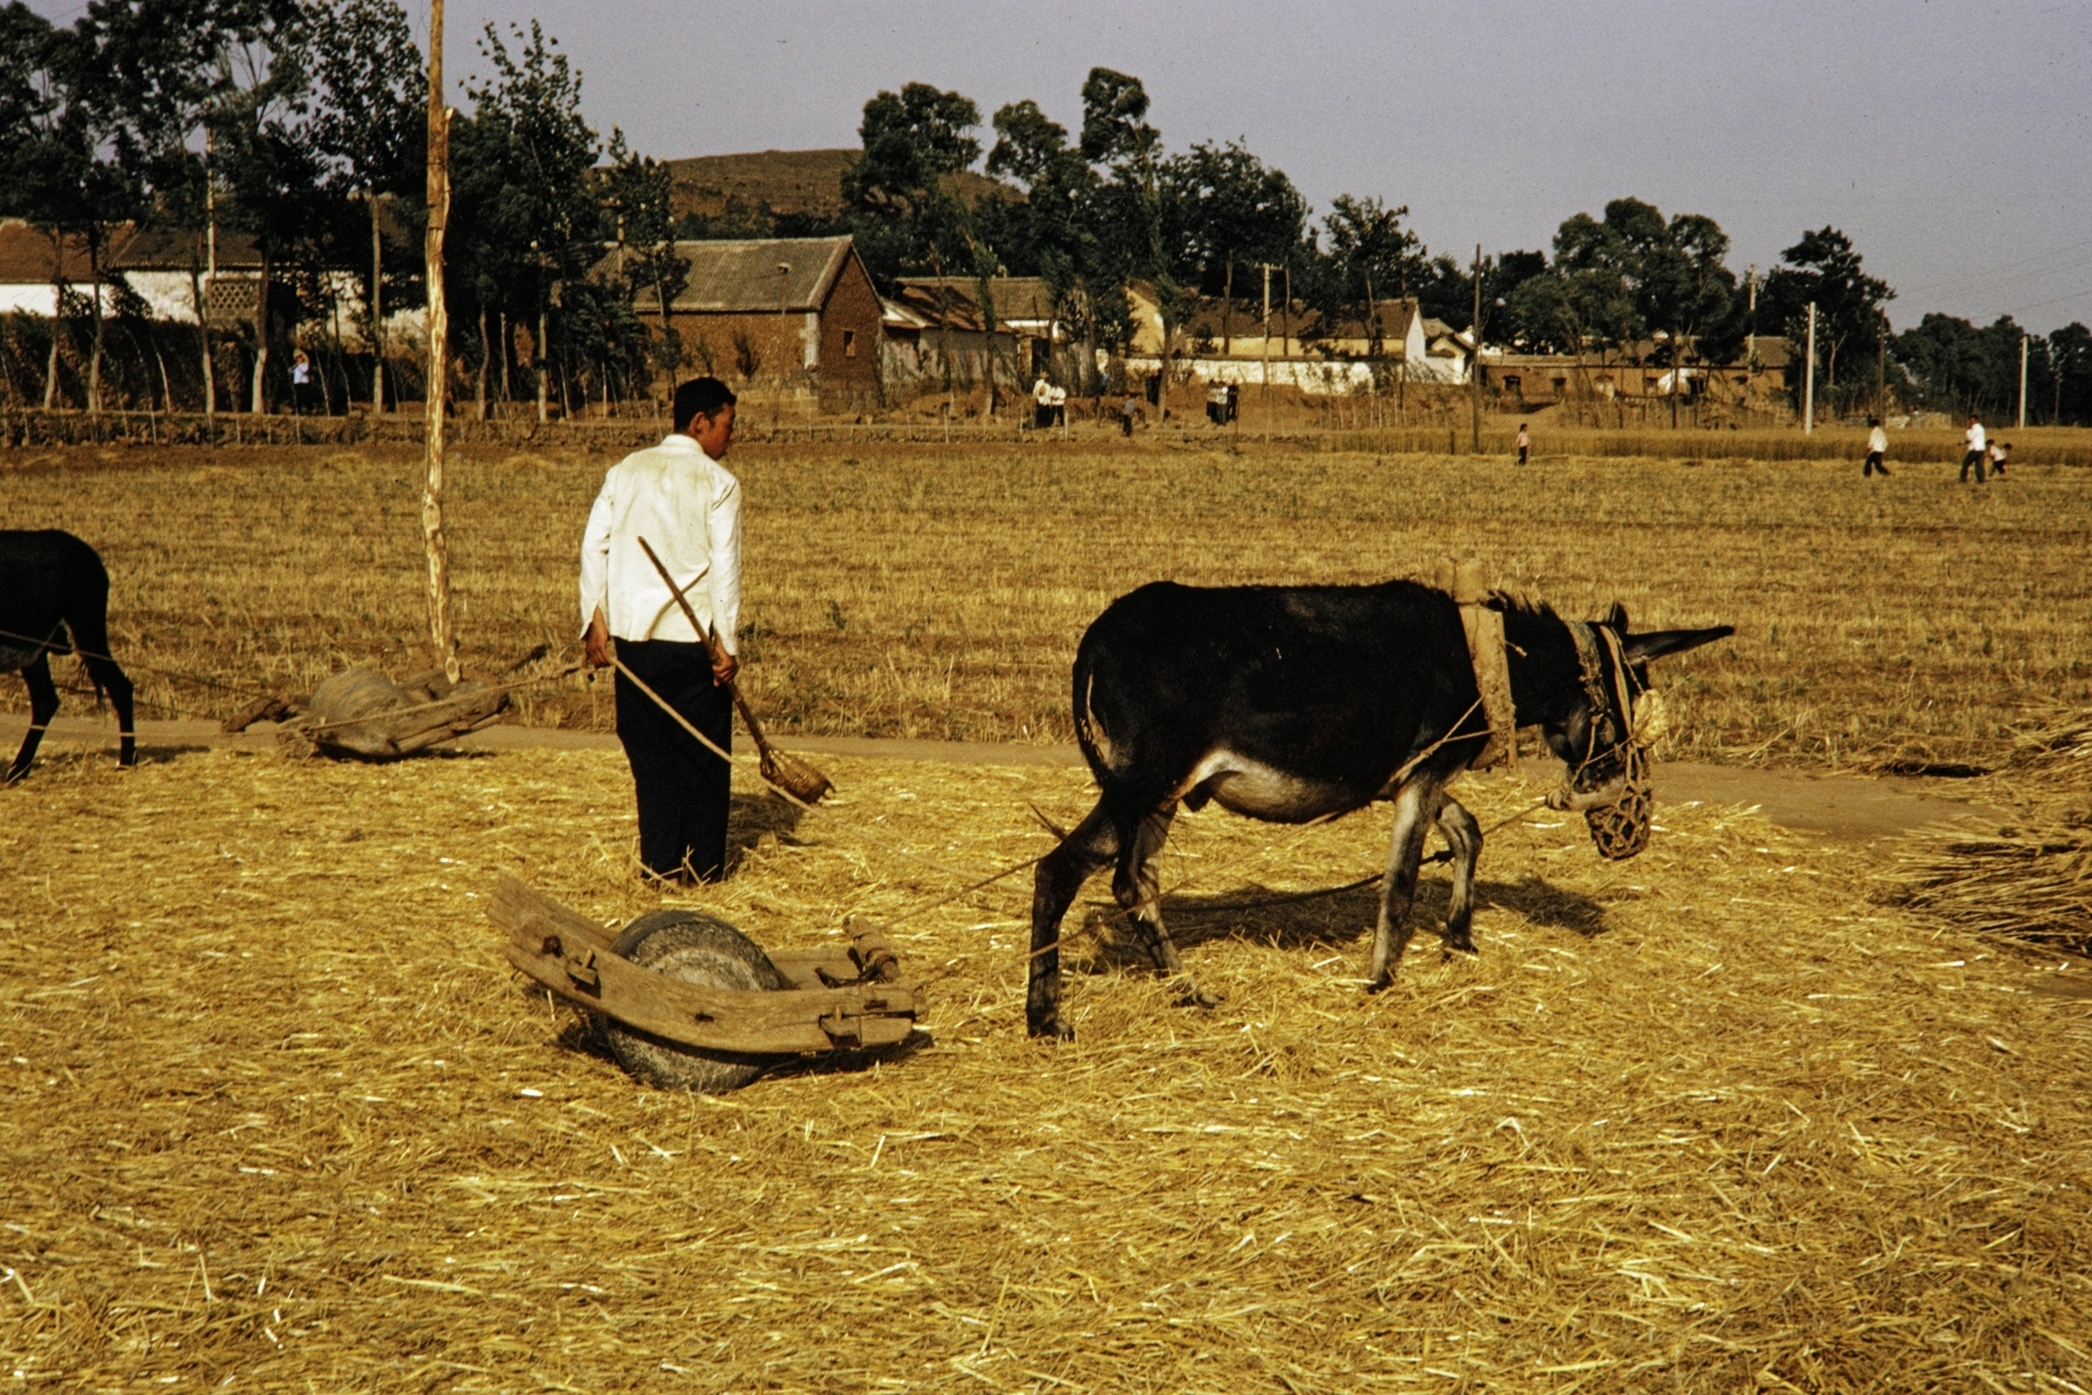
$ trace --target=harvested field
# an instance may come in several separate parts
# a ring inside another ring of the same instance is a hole
[[[934,980],[930,1043],[862,1073],[787,1073],[720,1101],[639,1090],[519,985],[479,907],[502,870],[610,921],[652,906],[629,875],[630,789],[614,753],[526,753],[343,767],[233,751],[155,752],[135,775],[58,744],[0,819],[11,975],[0,991],[0,1145],[10,1165],[0,1355],[23,1389],[944,1389],[1119,1391],[2072,1389],[2092,1385],[2092,1221],[2086,1213],[2092,1002],[2060,993],[2086,976],[1872,903],[1859,854],[1786,835],[1739,809],[1670,808],[1642,859],[1600,864],[1578,820],[1537,814],[1493,837],[1479,883],[1478,960],[1442,960],[1424,933],[1387,995],[1359,996],[1367,896],[1231,910],[1257,892],[1338,883],[1379,865],[1387,818],[1369,813],[1299,835],[1209,811],[1180,817],[1163,869],[1167,911],[1221,1008],[1200,1014],[1094,940],[1075,954],[1067,1005],[1081,1037],[1057,1049],[1022,1039],[1023,878],[901,924],[896,947]],[[841,797],[799,820],[750,788],[737,809],[738,874],[699,900],[775,946],[835,935],[845,914],[884,918],[1045,844],[1023,801],[1067,820],[1089,802],[1079,770],[964,769],[833,759]],[[1485,824],[1521,808],[1535,790],[1497,776],[1466,787]]]
[[[1080,630],[1110,598],[1146,580],[1348,582],[1429,573],[1445,551],[1478,553],[1504,583],[1586,614],[1618,596],[1641,625],[1735,622],[1737,638],[1670,663],[1664,672],[1691,754],[1837,766],[1995,761],[2011,751],[2011,727],[2037,703],[2092,701],[2092,589],[2084,585],[2092,474],[2034,460],[2071,458],[2079,432],[2032,433],[2009,479],[1980,492],[1953,484],[1953,465],[1901,461],[1890,481],[1862,482],[1853,463],[1570,456],[1522,472],[1495,458],[1175,444],[745,445],[731,459],[749,495],[748,688],[780,731],[1025,741],[1069,739],[1065,672]],[[0,454],[0,526],[67,526],[100,546],[116,577],[111,620],[120,656],[220,683],[141,675],[147,715],[226,713],[260,687],[289,692],[354,661],[405,672],[422,666],[417,450],[59,449]],[[451,529],[459,627],[470,665],[498,671],[541,643],[552,667],[573,649],[572,556],[588,503],[611,454],[468,446],[453,471]],[[600,726],[607,707],[580,685],[521,694],[524,721]],[[1568,440],[1625,452],[1631,438],[1590,432]],[[0,699],[21,709],[21,687],[0,681]],[[1770,453],[1779,442],[1742,432],[1737,439]]]

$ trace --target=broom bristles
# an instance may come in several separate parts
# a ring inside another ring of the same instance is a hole
[[[786,752],[765,748],[758,768],[763,779],[800,802],[810,805],[816,803],[834,788],[831,780],[811,764]]]

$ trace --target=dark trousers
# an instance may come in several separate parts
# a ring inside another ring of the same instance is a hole
[[[701,880],[717,881],[723,873],[730,798],[730,765],[703,747],[620,672],[615,683],[617,730],[632,770],[637,798],[641,861],[651,872],[668,877],[687,869]],[[714,685],[707,647],[699,643],[617,641],[617,655],[636,675],[723,750],[731,751],[732,701],[726,688]]]
[[[1986,452],[1978,451],[1970,451],[1965,454],[1959,477],[1962,482],[1966,482],[1973,464],[1976,482],[1981,483],[1986,482]]]
[[[1869,452],[1863,464],[1863,478],[1878,473],[1885,477],[1890,473],[1886,469],[1883,452]]]

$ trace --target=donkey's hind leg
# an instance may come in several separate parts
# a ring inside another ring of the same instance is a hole
[[[31,722],[17,755],[3,783],[15,783],[27,774],[47,728],[59,708],[59,696],[50,672],[47,653],[39,652],[33,660],[21,670],[31,698]]]
[[[1027,999],[1028,1035],[1067,1039],[1074,1034],[1059,1021],[1059,1004],[1061,991],[1060,946],[1062,920],[1084,882],[1117,854],[1120,845],[1114,822],[1103,801],[1039,863],[1035,876]]]

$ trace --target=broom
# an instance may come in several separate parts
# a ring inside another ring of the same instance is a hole
[[[736,708],[757,746],[759,754],[759,774],[765,781],[799,803],[811,806],[833,789],[832,781],[811,764],[789,753],[775,749],[767,740],[752,710],[733,681],[729,680],[726,685]],[[708,648],[715,657],[720,653],[718,640],[708,627],[700,624],[684,593],[686,588],[677,585],[668,569],[645,539],[641,536],[638,541],[695,631],[703,637]]]

